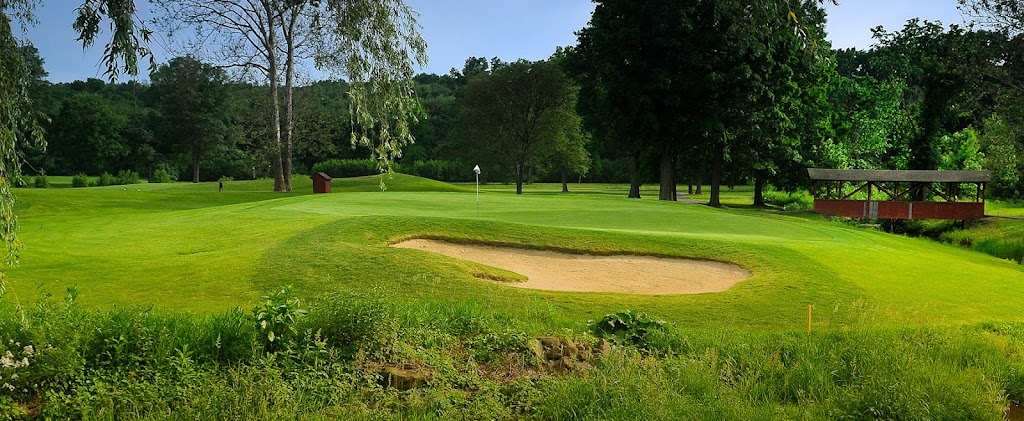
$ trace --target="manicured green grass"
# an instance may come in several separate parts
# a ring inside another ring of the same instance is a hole
[[[1002,216],[1024,217],[1024,201],[1011,201],[989,200],[986,203],[986,215]]]
[[[334,195],[311,195],[309,178],[295,176],[293,194],[270,193],[271,180],[226,182],[224,192],[217,192],[217,183],[148,184],[79,189],[18,189],[23,252],[21,266],[7,271],[18,300],[31,300],[36,289],[60,295],[68,285],[77,285],[83,305],[140,304],[201,313],[250,306],[263,292],[290,283],[307,299],[338,291],[368,296],[385,295],[424,305],[461,304],[506,313],[533,324],[536,331],[579,326],[591,318],[626,308],[639,309],[684,326],[797,329],[805,323],[807,303],[814,305],[816,327],[961,323],[1024,319],[1024,272],[1019,265],[958,247],[865,230],[802,215],[714,209],[698,205],[658,202],[653,193],[640,200],[625,199],[625,186],[571,186],[572,194],[557,194],[560,185],[528,186],[526,196],[511,195],[507,186],[484,186],[478,217],[473,186],[455,186],[398,174],[380,192],[378,177],[333,181]],[[475,279],[471,273],[488,273],[494,269],[420,251],[388,248],[388,244],[414,236],[603,254],[626,253],[733,261],[750,269],[755,276],[724,293],[672,296],[548,292],[518,289]]]

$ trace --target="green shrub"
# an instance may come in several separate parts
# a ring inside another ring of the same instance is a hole
[[[384,300],[359,298],[335,293],[323,299],[310,310],[309,317],[309,328],[319,332],[327,342],[344,350],[349,354],[353,354],[360,350],[364,350],[380,355],[387,355],[398,341],[399,323],[394,306]]]
[[[72,187],[79,188],[84,187],[88,187],[89,183],[89,179],[88,176],[82,173],[78,173],[72,177]]]
[[[793,193],[789,193],[777,191],[769,191],[764,193],[765,202],[773,205],[778,206],[787,211],[806,210],[813,209],[814,198],[808,192],[804,191],[798,191]]]
[[[109,186],[116,185],[117,181],[114,176],[107,172],[103,172],[95,181],[90,184],[93,186]]]
[[[262,297],[261,302],[253,310],[256,322],[263,336],[265,349],[269,351],[280,349],[282,345],[293,342],[298,334],[296,323],[298,319],[306,314],[305,310],[301,309],[301,303],[290,286],[286,286],[282,289]]]
[[[16,187],[21,188],[28,187],[28,183],[27,182],[22,175],[19,174],[12,177],[12,184]]]
[[[163,168],[159,168],[153,172],[152,176],[151,183],[171,183],[175,180],[167,170]]]
[[[117,173],[116,179],[116,185],[122,185],[137,184],[141,182],[139,175],[137,172],[129,170],[122,170]]]
[[[49,185],[47,178],[45,175],[39,175],[35,177],[34,182],[34,187],[37,188],[47,188]]]
[[[342,178],[366,176],[380,174],[377,161],[370,159],[355,160],[353,159],[333,159],[315,164],[312,169],[312,173],[323,172],[334,178]]]
[[[633,345],[641,348],[648,349],[650,337],[666,332],[667,328],[666,322],[657,320],[642,312],[634,312],[630,310],[607,314],[597,321],[590,321],[589,325],[593,333],[599,337],[612,339],[623,344]]]

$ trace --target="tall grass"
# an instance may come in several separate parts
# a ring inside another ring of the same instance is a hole
[[[534,337],[523,332],[520,319],[472,306],[408,305],[387,296],[365,297],[336,294],[323,299],[294,321],[296,334],[280,337],[275,348],[268,347],[254,313],[239,310],[207,316],[163,314],[143,308],[81,309],[72,301],[39,300],[27,308],[0,302],[0,356],[9,352],[28,363],[15,366],[0,360],[0,383],[14,385],[0,390],[0,418],[25,417],[108,419],[264,419],[268,418],[357,419],[399,418],[418,419],[855,419],[1000,419],[1007,404],[1024,398],[1024,324],[990,324],[962,327],[899,328],[769,333],[735,330],[681,328],[676,326],[638,331],[644,338],[637,347],[613,338],[612,351],[590,360],[582,370],[561,374],[546,371],[525,345]],[[381,366],[426,368],[434,374],[424,385],[404,392],[382,386]],[[585,344],[598,341],[585,325],[553,333]]]

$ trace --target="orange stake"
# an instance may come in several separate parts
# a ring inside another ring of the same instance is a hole
[[[809,334],[811,333],[812,313],[812,305],[808,303],[807,312],[807,333]]]

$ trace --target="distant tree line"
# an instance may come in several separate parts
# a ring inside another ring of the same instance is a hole
[[[420,74],[411,79],[418,105],[405,114],[412,143],[403,145],[394,168],[459,181],[472,178],[472,165],[482,165],[485,181],[515,183],[520,193],[528,183],[577,181],[631,183],[630,197],[639,197],[641,184],[658,183],[662,200],[676,200],[679,182],[697,188],[711,184],[710,205],[717,205],[721,185],[754,184],[756,204],[762,204],[765,188],[792,190],[807,187],[806,167],[913,169],[991,169],[993,193],[999,197],[1024,198],[1024,62],[1024,37],[1010,28],[979,29],[912,20],[897,32],[874,28],[876,46],[869,50],[832,50],[825,40],[825,14],[818,1],[804,1],[796,8],[769,1],[700,0],[695,2],[598,0],[590,23],[580,31],[577,45],[557,49],[548,60],[510,62],[474,56],[446,75]],[[101,174],[128,168],[148,177],[161,168],[183,181],[274,176],[281,166],[306,175],[318,164],[347,174],[367,167],[378,173],[382,166],[347,163],[353,159],[378,161],[380,150],[352,146],[374,142],[353,140],[353,135],[374,137],[382,128],[353,113],[351,84],[334,80],[284,86],[293,93],[275,106],[264,84],[236,81],[221,69],[191,57],[178,57],[152,71],[149,82],[107,83],[95,79],[57,84],[46,83],[44,65],[32,47],[22,49],[33,79],[30,90],[38,109],[50,119],[44,125],[47,147],[24,150],[25,172]],[[289,163],[276,163],[285,147]],[[268,118],[268,108],[286,117]]]

